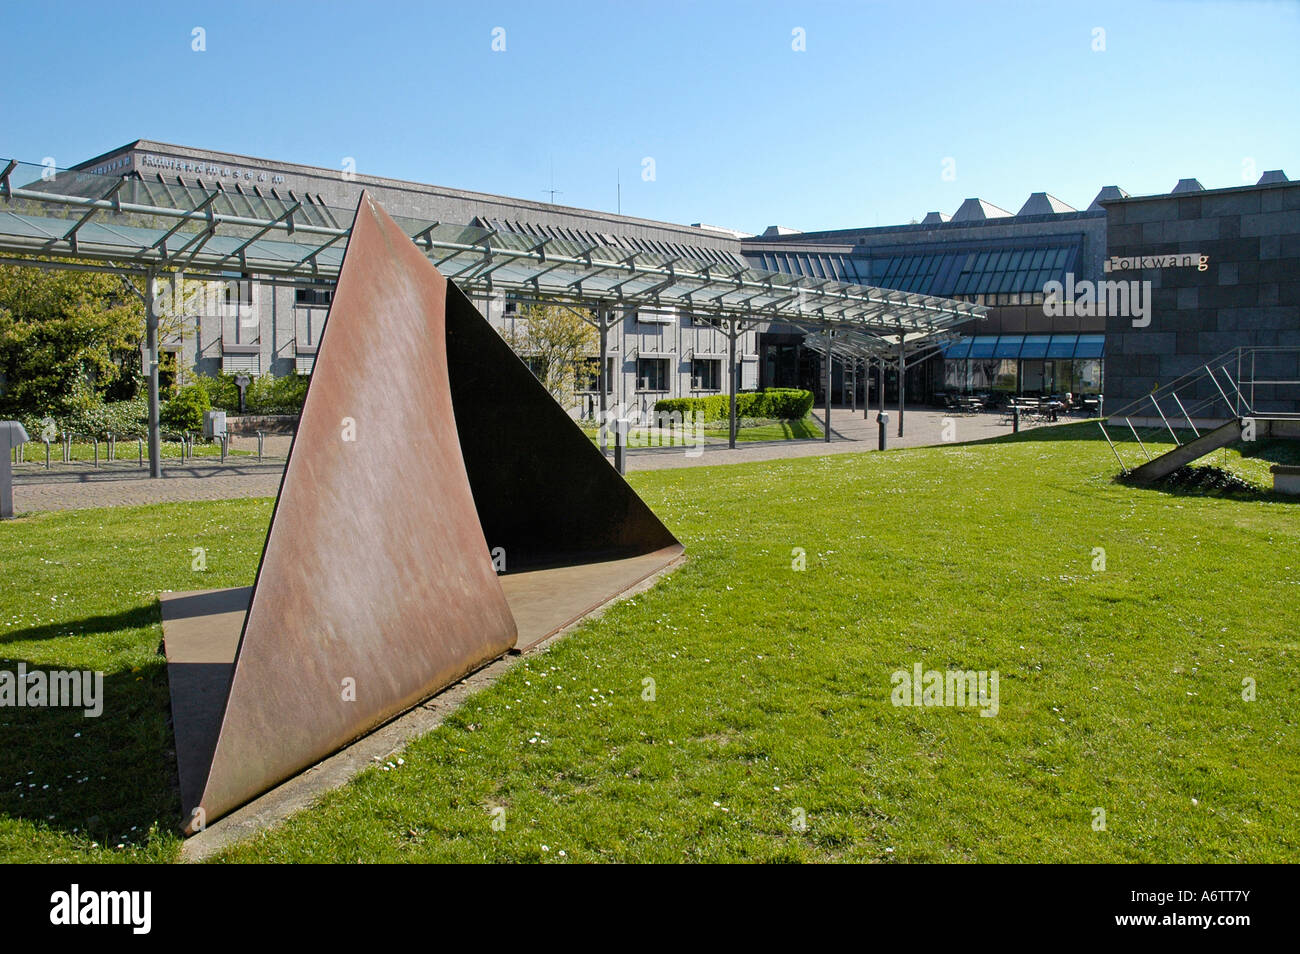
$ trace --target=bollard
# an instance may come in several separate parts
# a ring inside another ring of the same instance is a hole
[[[1013,405],[1012,410],[1012,419],[1013,433],[1018,433],[1020,429],[1020,409],[1019,405]]]
[[[98,468],[99,464],[99,440],[97,436],[92,436],[92,441],[94,452],[94,467]]]
[[[144,464],[143,455],[143,438],[137,437],[138,445],[138,466],[143,468]]]
[[[0,519],[8,519],[14,516],[12,485],[11,449],[15,450],[28,440],[28,435],[19,421],[12,420],[0,422]]]
[[[116,439],[114,434],[110,432],[107,437],[108,443],[108,449],[107,460],[114,463],[116,459]]]
[[[616,470],[620,475],[625,474],[625,447],[623,441],[623,431],[621,426],[615,430],[614,461]]]
[[[257,434],[258,450],[258,460],[260,464],[263,458],[264,432],[258,430]]]
[[[221,462],[225,464],[228,450],[228,432],[223,432],[220,437],[221,455]]]
[[[880,412],[877,417],[879,430],[878,441],[878,450],[883,451],[887,449],[887,430],[889,419],[888,413]]]
[[[63,463],[70,463],[71,459],[71,436],[68,432],[64,432],[62,444],[63,458]]]
[[[50,470],[50,441],[48,438],[44,440],[45,450],[45,469]]]

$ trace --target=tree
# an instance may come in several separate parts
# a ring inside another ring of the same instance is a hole
[[[216,313],[227,299],[230,282],[211,282],[185,278],[182,273],[173,272],[155,277],[153,291],[153,309],[159,324],[158,335],[160,344],[181,344],[183,354],[185,343],[191,340],[197,329],[200,315]],[[160,369],[170,382],[170,389],[176,390],[190,383],[189,368],[170,350],[159,355]],[[143,296],[142,286],[132,279],[124,279],[137,298]]]
[[[90,272],[20,266],[0,266],[0,411],[6,415],[60,413],[67,409],[79,382],[86,382],[98,393],[112,397],[131,398],[138,387],[140,368],[139,346],[144,330],[143,306],[117,276]]]
[[[503,337],[515,352],[527,362],[541,383],[563,407],[568,408],[574,404],[576,379],[579,364],[589,358],[599,344],[596,329],[573,309],[557,305],[532,304],[523,307],[514,326],[501,332]]]

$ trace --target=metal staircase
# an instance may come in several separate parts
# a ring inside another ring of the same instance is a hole
[[[1100,420],[1099,425],[1124,474],[1137,483],[1151,483],[1229,443],[1272,436],[1300,435],[1300,347],[1240,347],[1224,353]]]

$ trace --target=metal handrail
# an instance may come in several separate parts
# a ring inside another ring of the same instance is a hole
[[[1162,400],[1172,400],[1178,412],[1197,439],[1202,435],[1193,415],[1217,419],[1219,407],[1227,419],[1241,419],[1260,416],[1300,419],[1300,412],[1261,410],[1256,399],[1256,385],[1278,387],[1295,386],[1300,401],[1300,379],[1257,377],[1257,358],[1262,354],[1300,354],[1300,346],[1242,346],[1223,353],[1168,383],[1106,415],[1098,423],[1108,444],[1124,472],[1130,471],[1107,429],[1107,423],[1127,427],[1147,461],[1153,459],[1139,432],[1147,431],[1149,437],[1167,432],[1176,447],[1182,445],[1173,421],[1161,405]],[[1195,399],[1187,392],[1193,387],[1207,381],[1213,385],[1214,393]],[[1139,424],[1138,420],[1151,419],[1150,408],[1154,408],[1160,424]]]

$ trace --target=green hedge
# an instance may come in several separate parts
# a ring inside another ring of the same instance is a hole
[[[131,400],[112,402],[101,402],[58,415],[28,415],[20,418],[31,440],[40,441],[48,421],[52,424],[55,442],[59,441],[64,432],[73,433],[77,438],[94,437],[104,438],[110,433],[121,439],[127,439],[147,436],[147,398],[142,397]]]
[[[812,408],[814,398],[811,392],[799,389],[772,388],[761,391],[737,393],[737,418],[802,420]],[[705,397],[663,399],[655,403],[655,413],[677,413],[685,420],[692,414],[698,415],[695,419],[706,423],[728,420],[730,397],[724,393]]]
[[[92,437],[104,438],[110,433],[121,439],[147,437],[148,402],[145,393],[130,400],[108,402],[87,386],[77,385],[68,402],[69,409],[62,413],[21,415],[20,419],[33,441],[39,441],[47,422],[52,422],[56,434],[70,433],[81,439]],[[160,420],[164,433],[178,434],[183,431],[202,432],[203,411],[214,408],[232,415],[239,413],[238,389],[233,376],[221,375],[215,377],[199,376],[170,395],[161,394]],[[293,374],[278,379],[267,375],[251,379],[246,392],[246,414],[297,414],[301,411],[309,378]]]
[[[245,413],[257,415],[270,414],[299,414],[302,408],[309,380],[306,376],[291,374],[279,378],[266,375],[251,378],[245,393]],[[223,375],[204,378],[214,408],[225,410],[228,415],[239,414],[239,394],[234,375]]]
[[[178,388],[175,395],[160,406],[160,422],[163,429],[178,432],[193,431],[202,432],[205,412],[211,409],[211,401],[205,383],[200,379],[195,383]]]

